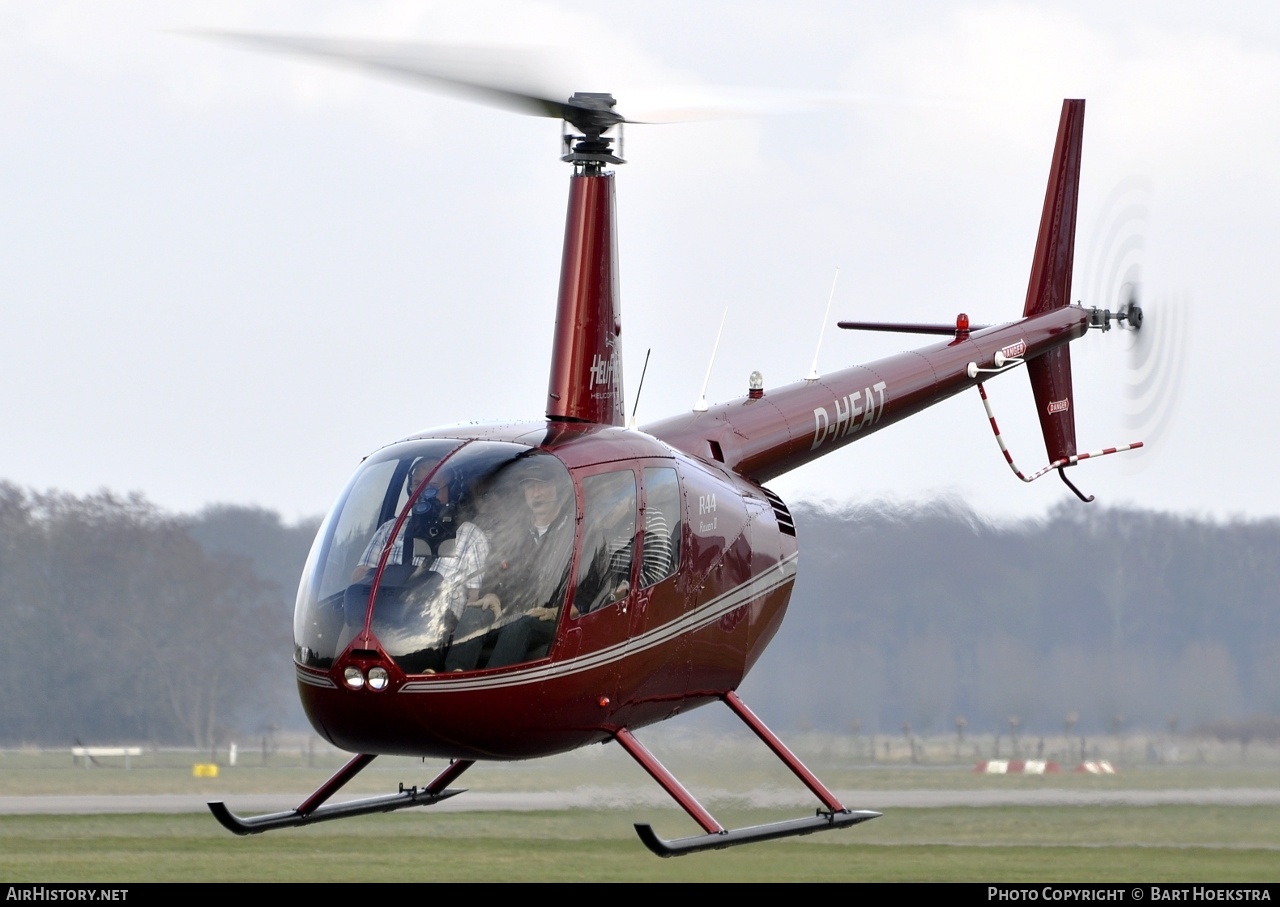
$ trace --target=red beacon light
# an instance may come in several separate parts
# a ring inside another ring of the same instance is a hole
[[[970,330],[970,321],[967,313],[961,313],[956,316],[956,337],[962,339],[968,337]]]

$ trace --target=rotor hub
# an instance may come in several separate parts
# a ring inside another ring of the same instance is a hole
[[[598,168],[605,164],[621,164],[626,162],[612,151],[613,137],[605,137],[604,133],[625,122],[625,118],[615,111],[616,100],[610,93],[590,92],[577,92],[562,105],[563,121],[583,134],[578,135],[566,132],[563,138],[566,152],[561,159],[566,162],[585,165],[591,168]]]
[[[1135,302],[1131,301],[1124,304],[1118,311],[1114,312],[1108,309],[1092,308],[1088,310],[1090,317],[1089,327],[1105,332],[1110,330],[1113,321],[1131,330],[1140,330],[1142,326],[1144,317],[1142,308]]]

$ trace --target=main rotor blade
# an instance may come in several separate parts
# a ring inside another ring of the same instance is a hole
[[[486,104],[526,115],[562,119],[568,118],[567,91],[560,95],[548,86],[539,86],[537,82],[546,80],[553,63],[548,53],[533,48],[468,47],[365,40],[357,41],[299,36],[261,34],[208,30],[186,30],[183,34],[229,41],[271,51],[336,61],[377,71],[443,92],[460,95]]]
[[[866,93],[806,90],[800,91],[722,86],[640,88],[627,92],[625,102],[632,115],[623,116],[611,108],[602,114],[598,105],[570,102],[570,95],[585,86],[573,83],[563,65],[566,54],[544,47],[427,44],[389,41],[336,39],[292,35],[185,29],[183,34],[232,42],[277,53],[286,53],[358,66],[424,87],[526,115],[567,120],[582,129],[619,123],[657,124],[808,113],[818,115],[870,104],[902,103],[897,99]]]

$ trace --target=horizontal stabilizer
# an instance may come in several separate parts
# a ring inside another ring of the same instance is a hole
[[[960,328],[955,324],[882,322],[847,321],[840,321],[837,326],[842,329],[881,332],[906,333],[930,335],[956,335]],[[963,330],[976,331],[985,329],[990,325],[970,325]]]

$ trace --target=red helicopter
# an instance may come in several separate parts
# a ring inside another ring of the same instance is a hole
[[[562,160],[572,165],[556,323],[544,418],[530,422],[445,428],[414,434],[367,456],[319,530],[301,581],[294,618],[295,668],[302,705],[316,731],[335,746],[358,754],[293,811],[242,819],[218,801],[208,805],[223,826],[239,835],[432,804],[463,792],[449,786],[477,761],[530,759],[614,740],[699,824],[702,834],[664,841],[646,824],[635,828],[653,853],[669,856],[850,826],[880,815],[846,807],[748,708],[735,692],[774,636],[786,612],[797,570],[797,531],[786,504],[763,483],[1022,364],[1029,374],[1051,465],[1030,477],[1011,467],[1027,482],[1054,469],[1078,496],[1064,469],[1090,457],[1138,447],[1138,443],[1091,453],[1077,452],[1069,344],[1094,329],[1141,328],[1142,311],[1131,301],[1115,312],[1069,304],[1085,101],[1064,100],[1023,315],[1007,325],[971,325],[965,313],[946,324],[840,322],[842,328],[940,334],[935,345],[768,390],[754,376],[747,396],[633,429],[625,427],[615,218],[614,129],[626,122],[608,93],[578,93],[562,101],[491,86],[462,85],[508,106],[562,119],[568,126]],[[811,791],[821,804],[813,816],[736,830],[723,827],[635,737],[636,730],[714,701],[726,704]],[[369,799],[330,805],[330,798],[381,753],[449,760],[431,782]],[[314,41],[254,38],[254,43],[350,60],[459,87],[459,83],[375,49],[337,51]]]

